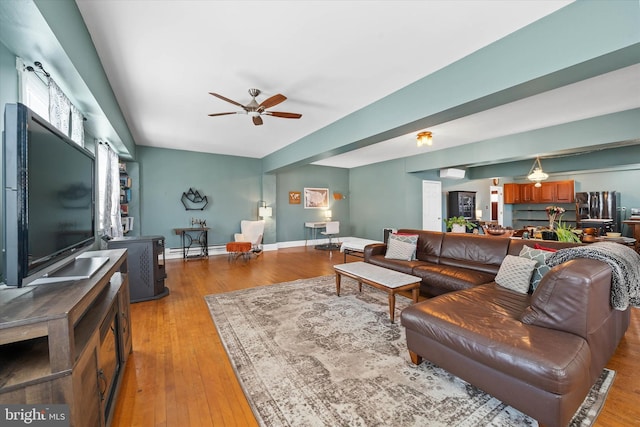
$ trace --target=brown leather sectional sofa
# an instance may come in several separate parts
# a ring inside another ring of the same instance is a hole
[[[410,306],[402,312],[402,324],[406,329],[407,344],[412,361],[417,364],[426,359],[503,401],[547,426],[566,426],[611,357],[629,325],[629,309],[621,312],[610,307],[611,268],[605,263],[588,259],[576,259],[555,267],[544,276],[533,295],[518,293],[499,286],[493,281],[506,254],[518,255],[523,245],[533,245],[533,241],[417,230],[399,230],[400,233],[419,234],[416,261],[402,261],[383,258],[387,245],[370,245],[365,248],[365,261],[422,277],[421,294],[428,296],[438,296]],[[556,248],[571,245],[566,243],[543,241],[544,246]]]

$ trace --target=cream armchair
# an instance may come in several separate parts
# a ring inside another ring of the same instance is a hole
[[[250,242],[252,246],[252,252],[259,253],[262,251],[262,244],[265,222],[264,220],[251,221],[249,220],[241,220],[241,233],[234,233],[234,240],[237,242]]]

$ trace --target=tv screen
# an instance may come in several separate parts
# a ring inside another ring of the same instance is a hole
[[[31,278],[47,267],[68,258],[79,250],[95,243],[94,176],[94,155],[57,130],[50,124],[22,104],[8,104],[5,109],[5,143],[4,147],[5,199],[5,273],[7,285],[21,286],[25,278]]]

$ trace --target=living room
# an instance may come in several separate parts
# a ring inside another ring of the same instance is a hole
[[[129,215],[136,219],[129,236],[164,235],[168,250],[179,250],[180,238],[173,229],[190,226],[192,218],[204,219],[210,229],[209,241],[213,247],[221,247],[238,233],[241,219],[257,219],[259,201],[264,201],[273,210],[266,222],[264,242],[272,257],[304,252],[305,260],[320,263],[300,276],[330,274],[337,259],[327,260],[322,253],[303,249],[306,236],[305,222],[325,220],[324,211],[289,203],[289,192],[301,192],[308,187],[326,188],[346,197],[339,199],[330,198],[331,218],[340,221],[341,236],[381,240],[384,228],[422,228],[422,180],[442,181],[443,200],[449,190],[477,191],[479,209],[485,209],[492,183],[525,182],[535,155],[541,155],[543,168],[556,180],[573,179],[576,191],[616,190],[621,196],[621,206],[627,209],[640,207],[640,194],[635,183],[640,182],[639,110],[637,105],[614,112],[493,138],[478,137],[474,144],[427,152],[416,151],[414,155],[352,167],[325,166],[329,154],[346,151],[349,144],[378,139],[389,130],[410,135],[415,147],[415,133],[410,127],[423,128],[445,111],[450,93],[437,94],[434,88],[439,84],[433,76],[427,76],[407,91],[394,94],[360,111],[367,117],[347,116],[341,122],[294,141],[289,149],[278,150],[259,158],[154,146],[134,140],[122,112],[106,101],[99,89],[105,85],[88,76],[92,71],[80,71],[122,141],[118,145],[133,183]],[[459,84],[462,95],[453,108],[460,110],[471,107],[474,100],[485,97],[488,103],[497,103],[498,94],[506,94],[513,85],[525,91],[534,83],[553,86],[552,79],[566,79],[564,84],[575,83],[610,72],[637,71],[639,35],[634,27],[622,32],[615,24],[605,19],[593,28],[591,37],[578,41],[567,41],[558,57],[572,51],[576,56],[560,66],[554,54],[545,70],[533,70],[534,56],[525,64],[522,59],[504,62],[505,72],[492,71],[495,86],[481,94],[463,93],[478,83],[477,66],[488,58],[486,51],[464,59],[470,67],[458,78],[449,80],[448,85]],[[15,44],[15,30],[3,25],[0,53],[0,105],[19,101],[16,56],[49,64],[53,59],[25,52]],[[204,211],[185,211],[180,196],[191,187],[208,197],[210,203]],[[593,12],[594,5],[571,4],[557,16],[558,20],[577,21]],[[211,261],[217,268],[233,270],[229,283],[257,274],[259,270],[225,265],[216,259]],[[613,2],[610,6],[617,14],[638,17],[637,5],[630,2]],[[465,167],[467,176],[462,180],[440,179],[439,170],[450,167]],[[415,96],[405,93],[420,87],[423,94],[432,91],[432,107],[417,106]],[[190,278],[189,264],[171,264],[170,282],[183,275]],[[149,313],[172,308],[158,306],[134,307],[134,320],[140,320]],[[47,21],[56,20],[60,11],[54,11],[42,1],[35,1]],[[60,35],[63,46],[70,48],[72,31],[66,34],[54,21],[52,32]],[[400,120],[380,116],[375,110],[392,108]],[[174,286],[172,299],[187,291],[181,278]],[[291,280],[295,277],[260,271],[273,276],[271,283]],[[511,225],[512,206],[505,205],[505,225]],[[216,292],[210,285],[199,285],[198,295]],[[594,40],[605,34],[609,35],[603,46],[594,47]],[[551,36],[539,42],[548,48],[556,42]],[[221,104],[208,104],[203,114],[214,112]],[[520,37],[539,38],[541,34],[519,34],[511,39]],[[73,41],[85,46],[91,39]],[[135,329],[143,330],[145,326],[133,324],[135,340]],[[570,70],[581,77],[566,77]],[[632,231],[627,228],[621,231],[629,237]],[[251,283],[264,284],[252,276]],[[511,72],[513,81],[504,80]],[[77,9],[72,16],[81,17]],[[194,266],[202,275],[201,266]],[[435,132],[434,145],[439,142]]]

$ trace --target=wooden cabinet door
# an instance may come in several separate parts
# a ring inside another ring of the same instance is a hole
[[[121,360],[126,363],[128,357],[132,350],[131,320],[130,317],[130,295],[128,283],[128,274],[122,274],[123,280],[122,286],[118,295],[119,313],[120,337]]]
[[[556,184],[556,201],[559,203],[571,203],[575,202],[574,180],[568,180],[564,181],[558,181]]]
[[[503,187],[504,204],[513,204],[521,202],[520,184],[511,183],[506,183]]]
[[[87,347],[77,362],[73,374],[73,380],[74,396],[71,408],[71,425],[82,426],[93,426],[100,427],[105,425],[101,402],[100,391],[100,387],[98,383],[98,361],[97,348],[99,341],[99,332],[96,331]]]
[[[540,188],[540,197],[539,201],[543,203],[552,203],[556,201],[556,182],[549,182],[547,183],[542,183],[542,186]]]
[[[520,184],[521,196],[521,203],[536,203],[536,195],[539,193],[534,185],[535,184]]]

